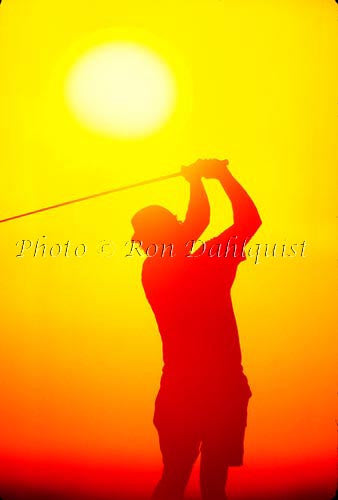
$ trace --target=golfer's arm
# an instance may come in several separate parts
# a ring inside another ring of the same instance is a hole
[[[219,179],[223,187],[231,202],[232,206],[234,222],[234,228],[237,232],[239,236],[249,239],[253,236],[260,226],[262,222],[257,209],[254,203],[248,194],[238,181],[237,181],[228,170]]]
[[[207,227],[209,225],[210,217],[210,207],[207,194],[201,179],[197,178],[190,181],[190,198],[185,220],[183,224],[183,228],[184,236],[187,240],[192,239],[198,239]]]

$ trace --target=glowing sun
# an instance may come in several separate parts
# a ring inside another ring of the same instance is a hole
[[[156,54],[136,43],[108,43],[97,47],[88,52],[74,65],[69,74],[66,83],[66,96],[71,108],[79,120],[87,126],[107,134],[124,137],[139,136],[149,134],[161,126],[170,115],[173,109],[175,98],[175,84],[174,79],[168,67]]]

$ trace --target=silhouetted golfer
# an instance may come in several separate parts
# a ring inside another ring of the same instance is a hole
[[[181,500],[195,460],[201,451],[200,481],[203,500],[224,500],[228,466],[241,466],[243,458],[243,446],[247,415],[247,406],[251,392],[241,364],[241,354],[237,328],[230,295],[238,264],[245,259],[242,249],[261,225],[261,220],[254,204],[246,192],[230,173],[227,167],[228,161],[210,160],[199,160],[194,165],[182,168],[182,175],[190,182],[190,201],[185,221],[180,223],[171,212],[160,206],[145,207],[133,217],[132,222],[135,231],[133,239],[141,241],[143,250],[151,244],[173,243],[173,255],[168,249],[163,253],[159,252],[153,257],[146,258],[143,265],[142,280],[146,296],[154,312],[162,339],[164,365],[160,388],[155,405],[154,423],[158,431],[164,467],[162,476],[153,494],[153,500]],[[209,223],[209,203],[200,177],[218,179],[231,200],[234,220],[233,225],[198,249],[190,252],[192,244],[186,242],[198,239]]]

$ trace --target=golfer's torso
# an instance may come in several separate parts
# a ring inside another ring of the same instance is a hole
[[[235,317],[231,301],[230,291],[236,272],[235,267],[207,259],[190,257],[186,258],[173,258],[145,261],[143,268],[142,279],[144,290],[155,315],[163,343],[164,374],[168,376],[188,378],[205,377],[218,378],[224,374],[241,371],[241,356]]]

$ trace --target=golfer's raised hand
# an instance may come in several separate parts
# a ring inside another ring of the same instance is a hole
[[[202,173],[203,164],[203,160],[199,160],[192,164],[187,166],[183,166],[181,169],[181,174],[188,182],[192,182],[201,179]]]
[[[201,171],[201,175],[206,178],[214,178],[219,179],[223,178],[229,174],[228,165],[228,160],[208,159],[198,161],[202,162],[200,166]]]

